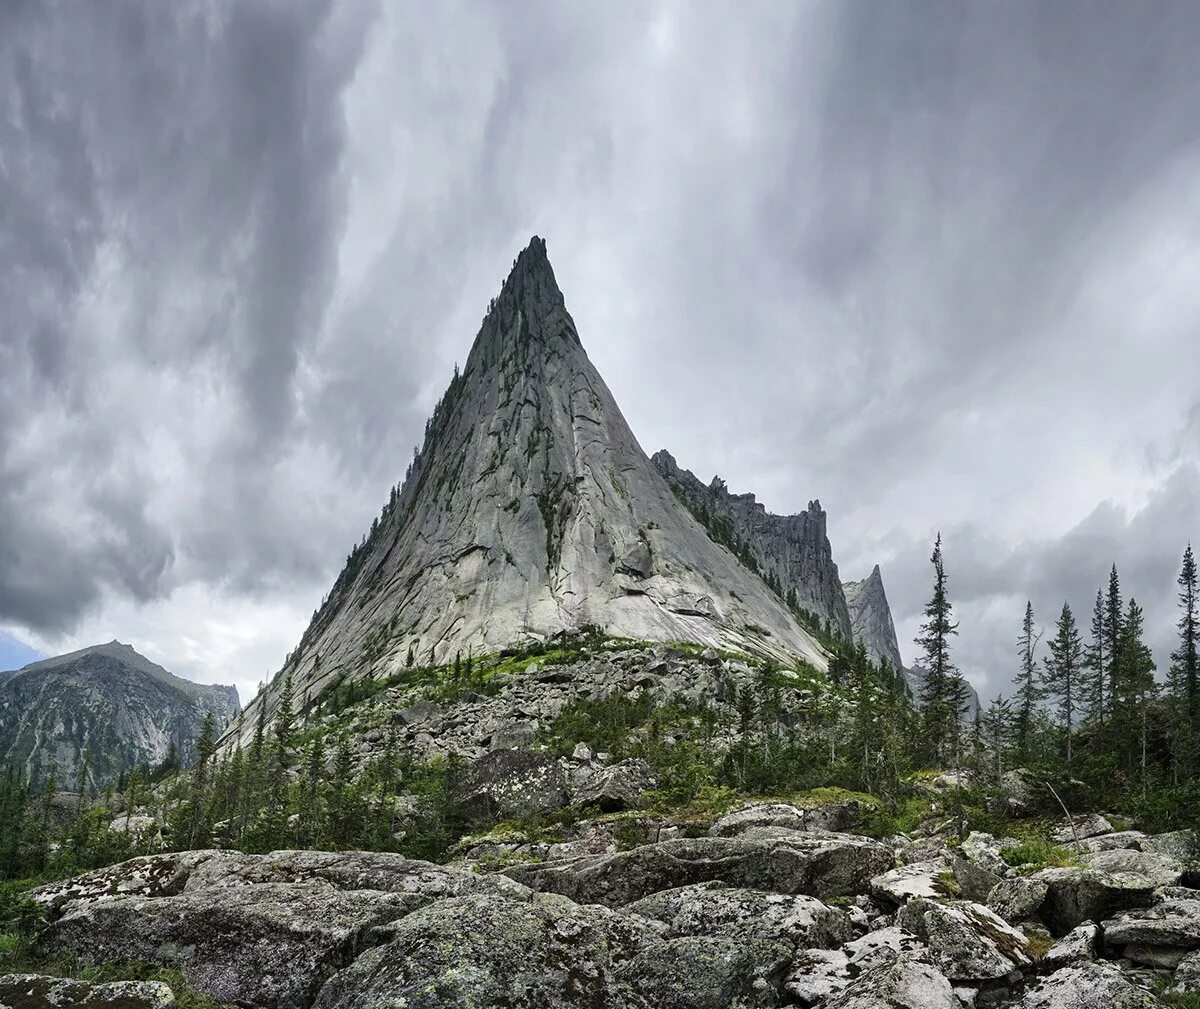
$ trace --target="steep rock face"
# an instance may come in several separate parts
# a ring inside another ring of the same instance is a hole
[[[235,687],[199,684],[177,677],[145,658],[128,645],[113,641],[31,664],[0,676],[0,763],[8,764],[35,782],[41,780],[54,762],[59,788],[77,789],[83,750],[90,759],[89,784],[102,785],[113,781],[136,765],[161,763],[173,743],[185,763],[192,758],[206,712],[211,711],[219,733],[239,710]]]
[[[879,664],[885,657],[893,668],[899,670],[904,668],[899,648],[894,624],[879,568],[877,564],[866,579],[844,583],[842,587],[849,614],[852,638],[855,642],[862,641],[873,661]]]
[[[426,438],[402,486],[344,570],[288,663],[297,695],[316,694],[333,682],[402,668],[411,650],[417,662],[444,662],[459,651],[488,652],[526,638],[594,625],[612,633],[656,641],[680,640],[802,658],[824,668],[826,655],[769,588],[708,534],[679,502],[639,446],[600,375],[588,360],[554,278],[542,239],[535,238],[519,257],[484,321],[461,374],[457,374],[427,426]],[[264,696],[269,712],[276,708],[282,679],[277,677]],[[257,699],[242,722],[241,735],[247,738],[257,717]]]
[[[670,453],[661,449],[651,459],[677,496],[719,542],[725,543],[747,561],[786,599],[795,598],[796,605],[815,615],[823,624],[828,621],[833,632],[846,639],[851,637],[852,621],[826,532],[826,516],[818,501],[811,501],[805,512],[785,516],[770,514],[752,493],[732,494],[719,476],[706,486],[690,471],[680,468]]]

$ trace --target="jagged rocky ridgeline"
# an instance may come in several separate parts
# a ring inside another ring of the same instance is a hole
[[[705,487],[663,455],[656,466],[642,451],[605,384],[585,353],[539,237],[521,253],[484,320],[461,374],[457,373],[427,424],[425,439],[404,480],[363,542],[357,546],[285,667],[298,697],[316,697],[337,682],[394,672],[408,662],[435,665],[472,650],[478,654],[589,625],[638,640],[691,642],[826,666],[828,655],[805,616],[845,637],[855,629],[825,532],[825,516],[816,503],[800,516],[770,516],[749,497]],[[224,743],[249,739],[262,703],[273,713],[284,677],[276,676]],[[719,520],[702,524],[688,500],[694,480]],[[711,534],[726,519],[744,550]],[[897,653],[893,630],[890,642],[868,643],[875,651]]]
[[[233,686],[198,684],[176,676],[139,654],[131,646],[114,641],[33,663],[14,671],[0,673],[0,761],[34,784],[44,779],[53,763],[59,789],[77,790],[84,753],[88,762],[88,787],[94,788],[117,782],[118,776],[138,765],[153,766],[161,762],[174,745],[183,764],[195,759],[194,747],[206,713],[212,711],[218,732],[231,722],[239,708],[238,694]]]
[[[198,991],[250,1009],[446,1009],[575,1009],[743,1009],[782,1006],[829,1009],[1160,1009],[1155,991],[1200,992],[1200,896],[1180,857],[1191,841],[1181,833],[1153,836],[1113,827],[1095,814],[1063,826],[1057,836],[1080,864],[1070,867],[1013,866],[1004,855],[1016,841],[975,833],[959,846],[935,834],[874,840],[849,832],[863,806],[851,799],[809,809],[781,802],[749,804],[708,823],[647,815],[583,820],[555,850],[534,854],[518,839],[498,833],[462,841],[458,861],[444,867],[387,853],[290,851],[261,855],[209,850],[146,856],[34,891],[50,925],[38,938],[39,951],[101,962],[137,962],[174,968]],[[49,986],[50,979],[0,979],[0,999],[12,988]],[[143,1002],[92,1000],[57,1004],[164,1006],[143,990]]]

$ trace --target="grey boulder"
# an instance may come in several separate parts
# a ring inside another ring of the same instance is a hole
[[[873,841],[853,835],[785,832],[780,837],[719,837],[679,838],[611,854],[508,867],[503,873],[536,890],[561,893],[580,903],[600,903],[614,908],[662,890],[716,880],[735,886],[787,894],[805,894],[822,898],[854,895],[864,890],[870,878],[891,866],[891,850]]]
[[[717,935],[747,936],[760,939],[786,942],[790,948],[834,948],[851,939],[852,931],[849,915],[843,910],[830,907],[814,897],[798,894],[781,894],[751,889],[726,887],[714,881],[659,892],[622,907],[622,912],[664,923],[666,937]]]
[[[935,964],[951,981],[986,981],[1004,978],[1016,971],[1032,965],[1033,961],[1025,935],[984,906],[967,901],[943,902],[917,898],[905,905],[897,915],[896,924],[921,939],[930,948]]]
[[[864,972],[841,992],[836,994],[825,1003],[825,1009],[963,1009],[948,979],[928,962],[912,957],[902,957]]]
[[[446,898],[423,907],[397,923],[388,942],[368,950],[327,982],[313,1004],[315,1009],[377,1009],[381,1006],[402,1006],[409,1009],[562,1009],[584,1005],[598,1009],[643,1009],[644,1004],[618,971],[648,942],[657,947],[649,930],[605,908],[577,906],[558,895],[536,895],[526,899],[478,895]]]
[[[1126,978],[1118,968],[1108,963],[1088,962],[1063,968],[1042,979],[1028,991],[1020,1002],[1016,1003],[1016,1009],[1160,1009],[1162,1003],[1155,997]]]
[[[5,1009],[95,1009],[175,1009],[176,1001],[171,988],[164,983],[155,981],[122,981],[98,984],[51,976],[31,974],[10,974],[0,977],[0,1008]]]

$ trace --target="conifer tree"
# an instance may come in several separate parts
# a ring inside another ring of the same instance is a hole
[[[915,643],[923,651],[927,675],[922,690],[921,701],[931,755],[936,760],[941,760],[953,750],[956,754],[961,713],[959,709],[961,681],[950,657],[949,638],[957,633],[957,624],[952,619],[952,609],[947,590],[947,580],[942,556],[941,537],[938,533],[931,559],[935,572],[933,595],[924,610],[925,622],[921,625]]]
[[[1004,765],[1004,757],[1010,738],[1013,716],[1011,703],[1001,695],[997,695],[992,701],[982,719],[984,735],[992,755],[994,780],[998,783],[1003,773]]]
[[[1123,637],[1124,615],[1122,599],[1117,570],[1115,564],[1111,568],[1105,605],[1104,627],[1108,657],[1108,682],[1107,691],[1112,694],[1112,681],[1118,674],[1118,666],[1120,662],[1120,651]]]
[[[1083,647],[1076,622],[1069,604],[1065,601],[1057,623],[1055,636],[1049,641],[1050,658],[1046,665],[1046,677],[1048,690],[1058,701],[1066,732],[1066,760],[1070,765],[1073,755],[1073,729],[1076,722],[1079,704],[1080,676],[1083,659]]]
[[[1190,542],[1186,547],[1178,580],[1180,613],[1178,622],[1179,640],[1178,648],[1172,653],[1172,679],[1176,686],[1176,702],[1182,706],[1193,729],[1200,727],[1200,621],[1196,563]]]
[[[303,791],[304,800],[301,818],[304,842],[310,846],[320,848],[323,831],[322,792],[321,785],[325,770],[325,758],[324,735],[318,731],[310,741],[304,760]]]
[[[1103,590],[1097,589],[1091,624],[1091,641],[1086,651],[1085,664],[1089,672],[1087,685],[1084,691],[1085,703],[1090,719],[1100,727],[1104,725],[1108,700],[1106,688],[1109,655],[1107,643],[1106,613]]]
[[[197,741],[197,761],[193,774],[190,826],[188,845],[194,848],[199,840],[204,839],[208,829],[205,806],[208,783],[209,765],[215,750],[215,727],[212,711],[205,714],[200,735]]]
[[[1137,741],[1143,798],[1146,794],[1148,778],[1148,726],[1149,708],[1157,689],[1154,677],[1155,665],[1150,650],[1143,640],[1144,617],[1140,607],[1132,597],[1122,621],[1121,639],[1117,651],[1118,661],[1115,667],[1113,698],[1114,722],[1118,730],[1117,744],[1132,758],[1130,742]],[[1127,759],[1127,766],[1132,771],[1132,759]]]
[[[272,748],[271,773],[268,795],[269,810],[271,818],[270,843],[282,841],[286,816],[288,771],[291,764],[291,745],[294,721],[292,675],[290,669],[286,675],[272,726],[274,739]]]
[[[1016,705],[1015,728],[1017,745],[1022,759],[1027,759],[1029,752],[1030,733],[1042,694],[1040,687],[1035,654],[1041,632],[1035,632],[1032,604],[1027,601],[1018,648],[1020,665],[1014,681]]]

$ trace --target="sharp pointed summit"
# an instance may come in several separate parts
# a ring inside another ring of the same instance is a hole
[[[401,669],[411,653],[417,663],[444,662],[472,650],[477,654],[591,625],[613,634],[658,641],[690,641],[784,657],[797,656],[824,667],[825,652],[761,578],[715,541],[678,500],[634,438],[614,399],[584,350],[540,238],[535,237],[518,256],[497,298],[490,305],[461,374],[456,373],[426,426],[424,442],[370,535],[356,548],[288,663],[296,691],[316,694],[331,682]]]

